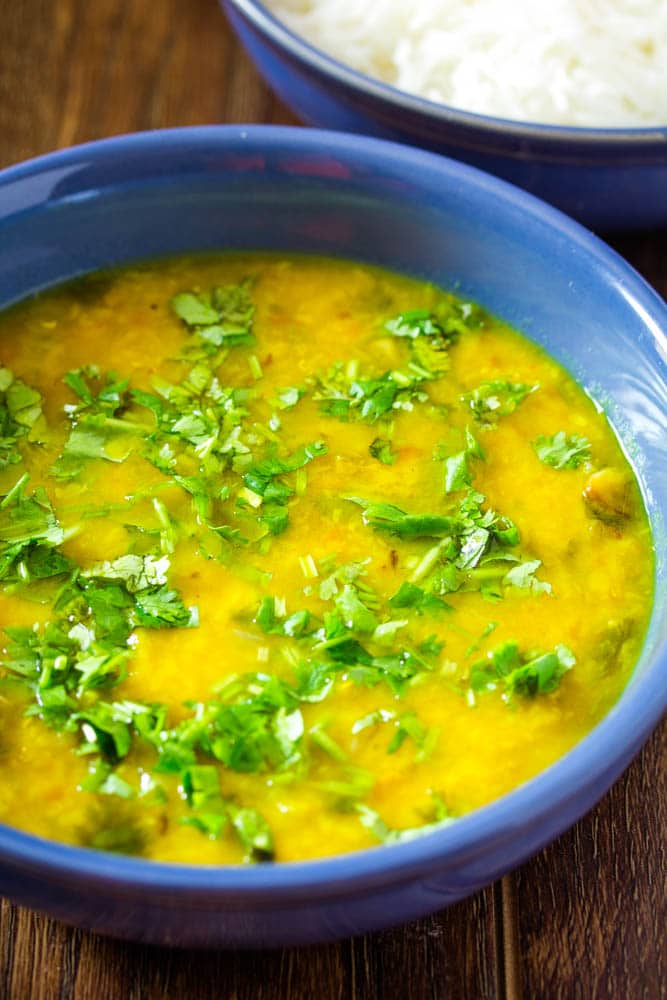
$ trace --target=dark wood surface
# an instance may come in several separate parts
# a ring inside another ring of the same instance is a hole
[[[667,996],[666,926],[667,728],[664,724],[601,804],[566,835],[514,873],[473,898],[417,923],[335,945],[271,952],[190,952],[121,943],[72,929],[3,901],[0,910],[0,1000],[202,998],[294,998],[364,998],[559,998],[653,1000]],[[293,117],[267,90],[239,48],[213,0],[0,0],[0,167],[63,146],[121,132],[177,125],[224,122],[296,123]],[[611,242],[667,297],[667,232],[615,237]]]

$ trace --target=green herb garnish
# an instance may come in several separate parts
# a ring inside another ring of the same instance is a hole
[[[409,514],[392,504],[370,502],[361,498],[347,498],[363,507],[363,522],[377,531],[397,536],[402,539],[439,538],[439,542],[426,550],[406,583],[390,601],[393,607],[415,607],[417,611],[434,610],[433,603],[422,594],[442,596],[462,590],[478,590],[490,600],[502,599],[504,587],[511,586],[531,590],[535,593],[551,591],[549,585],[535,578],[534,572],[541,564],[539,560],[522,561],[518,555],[508,551],[519,544],[519,533],[515,524],[507,517],[481,505],[486,501],[483,495],[470,489],[456,507],[446,514]],[[408,589],[419,584],[416,590]]]
[[[0,366],[0,470],[10,465],[21,461],[20,441],[24,440],[30,443],[43,443],[47,437],[46,426],[42,413],[40,393],[26,385],[21,379],[16,378],[9,369]]]
[[[394,465],[398,457],[396,453],[392,451],[392,444],[389,440],[377,437],[370,443],[369,452],[371,456],[386,465]]]
[[[397,843],[408,841],[443,828],[455,822],[455,818],[449,815],[441,800],[435,799],[435,808],[430,811],[433,817],[420,826],[398,830],[390,828],[382,818],[377,811],[363,804],[356,805],[356,810],[362,825],[379,841],[386,844]]]
[[[551,436],[539,435],[532,444],[536,454],[541,462],[556,469],[573,469],[590,460],[591,448],[590,444],[586,438],[576,435],[568,435],[562,430]]]
[[[220,348],[254,344],[255,340],[252,327],[255,308],[250,295],[252,284],[251,279],[247,279],[240,284],[214,288],[208,293],[183,292],[177,295],[171,301],[172,308],[175,313],[197,337],[207,353],[216,353]]]
[[[360,376],[356,363],[338,363],[330,368],[327,373],[316,377],[313,381],[313,399],[320,402],[320,409],[324,413],[344,421],[355,420],[373,424],[394,410],[411,410],[415,402],[425,402],[428,398],[422,384],[432,377],[429,372],[416,366],[405,370],[394,370],[373,378]]]
[[[486,659],[473,664],[470,674],[470,689],[475,694],[490,690],[500,689],[509,701],[515,695],[527,697],[554,692],[558,688],[562,676],[576,664],[576,659],[568,647],[558,644],[553,652],[522,654],[516,642],[506,642],[487,655]]]
[[[496,425],[498,418],[512,414],[520,403],[530,394],[539,388],[539,384],[513,383],[501,380],[495,380],[482,383],[476,388],[462,395],[461,400],[471,411],[475,421],[483,427],[490,428]]]
[[[29,476],[24,473],[5,497],[0,498],[0,581],[28,583],[31,579],[42,579],[59,575],[72,569],[70,562],[58,549],[67,536],[59,523],[47,494],[43,488],[39,488],[27,497],[24,492]]]
[[[445,493],[459,492],[472,484],[472,474],[470,468],[470,460],[475,459],[485,461],[485,454],[481,446],[467,426],[466,431],[466,444],[463,450],[445,459]]]

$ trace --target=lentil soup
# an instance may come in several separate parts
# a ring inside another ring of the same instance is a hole
[[[651,605],[653,560],[650,532],[636,482],[605,417],[564,370],[535,345],[480,308],[424,283],[354,263],[320,258],[219,254],[152,262],[87,277],[24,302],[0,317],[0,809],[2,822],[57,840],[169,861],[209,863],[307,859],[413,836],[494,800],[549,765],[582,738],[618,698],[638,657]]]

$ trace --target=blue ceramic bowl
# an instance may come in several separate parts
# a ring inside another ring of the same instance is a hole
[[[509,795],[445,828],[415,841],[313,862],[248,867],[202,867],[162,864],[60,845],[0,825],[0,893],[64,920],[118,936],[181,945],[265,946],[329,939],[415,918],[466,896],[523,861],[569,826],[598,800],[638,750],[667,705],[667,595],[664,518],[667,509],[666,412],[667,307],[640,277],[612,251],[570,220],[521,191],[466,166],[420,151],[367,138],[299,129],[260,127],[218,127],[176,130],[121,137],[49,155],[0,173],[0,306],[83,272],[138,258],[205,248],[261,248],[343,255],[433,280],[478,300],[541,343],[603,401],[640,477],[658,548],[655,608],[642,657],[624,696],[594,731],[555,765]]]
[[[220,0],[231,23],[260,72],[279,95],[304,121],[315,126],[363,133],[417,145],[485,169],[540,196],[596,230],[658,227],[667,224],[667,127],[640,129],[596,129],[527,124],[469,113],[402,92],[339,63],[292,32],[255,0]]]

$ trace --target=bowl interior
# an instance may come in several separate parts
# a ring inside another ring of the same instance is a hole
[[[664,573],[667,466],[665,459],[665,414],[667,410],[667,310],[661,300],[620,258],[575,223],[522,192],[476,171],[420,151],[355,137],[291,129],[227,127],[121,138],[58,154],[5,172],[0,179],[0,307],[77,274],[135,259],[206,249],[275,249],[351,257],[430,280],[476,300],[533,338],[564,364],[605,408],[638,474],[655,535],[657,560],[655,607],[644,651],[626,694],[598,730],[576,750],[572,766],[583,774],[588,764],[614,745],[614,718],[621,724],[620,747],[636,749],[657,719],[667,697],[664,649],[667,636],[667,580]],[[559,764],[529,784],[557,783],[565,772]],[[650,696],[632,698],[632,689],[642,682]],[[609,759],[595,763],[603,773]]]

